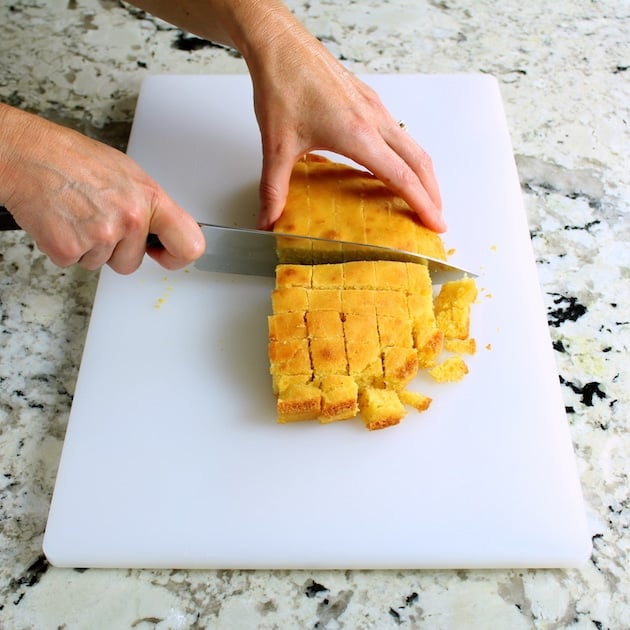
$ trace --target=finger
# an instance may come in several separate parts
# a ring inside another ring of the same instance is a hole
[[[156,234],[164,248],[151,248],[148,252],[159,264],[169,269],[177,269],[185,266],[200,257],[205,250],[205,240],[202,232],[196,221],[176,204],[167,196],[163,194],[155,206],[150,223],[149,232]]]
[[[347,155],[365,167],[394,192],[405,200],[416,213],[423,224],[430,229],[439,232],[445,232],[447,227],[440,210],[433,200],[417,174],[401,156],[395,151],[379,136],[380,140],[368,142],[362,146],[363,151],[359,156]]]
[[[109,260],[115,247],[111,246],[101,246],[93,248],[84,254],[78,259],[77,264],[87,270],[93,271],[98,269],[109,261]]]
[[[270,229],[281,215],[285,205],[288,193],[291,174],[297,157],[285,152],[271,156],[263,150],[263,163],[259,190],[260,202],[260,208],[257,226],[260,229]]]
[[[132,234],[124,238],[116,245],[106,263],[116,272],[122,274],[130,274],[137,270],[141,263],[146,251],[146,235],[143,230]]]
[[[438,210],[442,211],[442,202],[440,190],[437,178],[435,172],[433,162],[430,156],[413,138],[405,129],[404,124],[397,123],[386,137],[386,140],[389,145],[410,167],[417,176],[423,186],[434,204]]]

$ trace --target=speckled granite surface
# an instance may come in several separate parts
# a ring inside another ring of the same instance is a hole
[[[630,480],[630,379],[627,368],[630,343],[630,7],[628,0],[533,2],[391,0],[356,2],[315,0],[288,3],[318,37],[357,72],[490,72],[500,79],[519,170],[595,547],[586,567],[563,571],[248,572],[244,571],[75,571],[50,568],[41,554],[41,542],[97,279],[94,273],[54,268],[21,234],[0,234],[0,627],[12,628],[396,628],[549,628],[620,629],[630,627]],[[16,0],[0,4],[0,99],[72,126],[123,149],[140,83],[146,74],[244,72],[244,64],[234,52],[199,41],[114,0]]]

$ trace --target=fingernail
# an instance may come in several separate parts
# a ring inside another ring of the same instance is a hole
[[[446,231],[448,226],[447,225],[441,213],[437,212],[434,216],[436,224],[438,228],[438,231],[442,232]]]

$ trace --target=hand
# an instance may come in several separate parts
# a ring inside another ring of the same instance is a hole
[[[184,266],[201,255],[205,247],[203,235],[198,225],[132,160],[120,151],[32,115],[4,106],[0,110],[0,204],[7,207],[19,225],[31,235],[40,250],[49,256],[54,263],[64,267],[77,263],[84,268],[94,270],[106,263],[119,273],[130,273],[137,269],[146,251],[146,239],[149,232],[157,234],[165,249],[151,249],[148,253],[167,269],[174,269]]]
[[[317,149],[329,150],[349,157],[369,170],[407,202],[426,226],[438,232],[445,231],[440,193],[430,157],[388,113],[375,92],[339,64],[318,41],[296,25],[275,38],[262,57],[249,64],[253,82],[256,114],[262,134],[263,158],[260,193],[261,201],[259,227],[270,228],[281,214],[286,200],[291,172],[296,160],[306,152]],[[276,64],[276,50],[282,61]]]
[[[440,194],[430,157],[397,123],[385,109],[375,92],[344,68],[315,37],[306,30],[280,0],[181,0],[175,3],[169,0],[132,0],[135,4],[167,20],[210,40],[234,46],[241,52],[249,68],[254,88],[254,104],[262,138],[263,160],[260,189],[261,208],[258,227],[269,229],[281,214],[285,204],[292,167],[303,154],[316,149],[329,150],[349,157],[369,170],[407,202],[426,226],[436,231],[445,231]]]

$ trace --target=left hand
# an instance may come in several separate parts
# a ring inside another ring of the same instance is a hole
[[[291,172],[296,160],[309,151],[319,149],[332,151],[346,156],[365,167],[406,201],[417,214],[424,225],[437,232],[445,231],[440,193],[431,158],[389,114],[374,91],[342,66],[318,41],[297,24],[275,38],[262,56],[257,56],[249,65],[254,87],[254,103],[262,138],[263,162],[260,188],[261,206],[259,228],[270,228],[281,214],[286,200]]]

